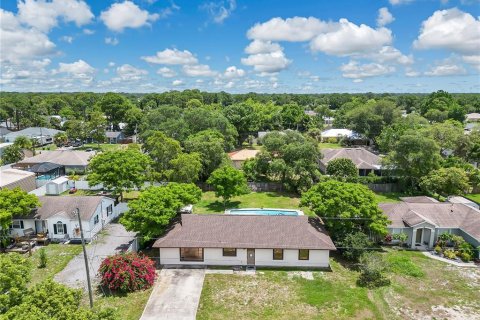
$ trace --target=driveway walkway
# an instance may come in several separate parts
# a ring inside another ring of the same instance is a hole
[[[131,241],[134,239],[135,233],[127,232],[121,224],[117,223],[110,223],[105,228],[101,235],[87,246],[87,253],[89,264],[90,275],[93,283],[98,280],[96,277],[97,272],[103,259],[107,256],[127,249]],[[73,258],[65,268],[59,273],[55,275],[55,280],[68,286],[75,288],[87,288],[85,268],[83,255],[83,251],[82,253]]]
[[[205,273],[205,269],[162,269],[151,295],[144,310],[140,320],[195,320],[200,297],[203,285]]]

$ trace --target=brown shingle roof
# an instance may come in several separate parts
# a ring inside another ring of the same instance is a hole
[[[380,203],[379,207],[388,217],[391,222],[389,228],[401,228],[407,226],[412,226],[423,222],[427,222],[441,228],[458,228],[463,230],[475,238],[480,241],[480,211],[463,204],[455,204],[438,202],[436,203],[415,203],[402,202],[398,203]]]
[[[212,214],[208,215],[182,214],[181,221],[174,228],[161,238],[157,240],[153,246],[159,248],[193,247],[220,248],[226,247],[245,248],[320,249],[327,250],[335,250],[335,246],[318,219],[305,216],[276,216]]]
[[[369,151],[363,148],[346,148],[332,149],[326,148],[321,150],[323,157],[320,161],[326,166],[332,160],[340,158],[346,158],[351,160],[355,164],[358,169],[379,169],[381,166],[381,158]]]
[[[400,197],[401,200],[405,202],[412,203],[438,203],[438,200],[435,199],[430,197],[424,196],[414,196],[410,197]]]
[[[35,218],[44,219],[48,219],[48,218],[58,214],[63,216],[73,218],[71,219],[77,218],[72,214],[76,208],[79,208],[80,214],[82,220],[90,220],[98,206],[104,197],[100,196],[40,196],[39,199],[42,204],[42,206],[36,210]]]
[[[49,162],[66,166],[87,166],[91,157],[92,157],[96,154],[94,152],[90,152],[75,150],[56,150],[54,151],[42,151],[42,153],[32,157],[25,159],[17,163],[20,165],[25,164],[35,164],[40,163]]]

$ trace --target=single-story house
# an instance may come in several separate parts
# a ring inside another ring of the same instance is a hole
[[[22,130],[9,133],[4,136],[5,142],[14,142],[16,138],[20,136],[24,136],[36,140],[38,145],[44,145],[53,143],[53,137],[58,133],[64,131],[49,128],[41,127],[31,127]]]
[[[432,249],[442,233],[449,233],[462,236],[464,239],[475,247],[480,246],[480,211],[464,204],[459,203],[437,202],[428,202],[422,197],[419,202],[414,202],[413,197],[410,197],[408,202],[403,201],[398,203],[380,203],[379,207],[387,216],[391,222],[387,227],[390,234],[404,233],[408,235],[407,243],[410,248]]]
[[[106,133],[105,131],[107,141],[108,143],[113,144],[121,143],[125,138],[125,136],[123,132],[119,131],[107,131]]]
[[[229,157],[231,161],[232,161],[235,168],[240,169],[245,161],[249,159],[253,158],[261,151],[254,149],[243,149],[241,150],[235,151],[228,154]]]
[[[328,163],[334,159],[345,158],[350,159],[355,165],[358,169],[360,176],[366,176],[372,172],[376,175],[381,176],[382,172],[381,157],[369,151],[364,148],[344,148],[334,149],[326,148],[321,150],[323,157],[320,161],[320,171],[325,174],[327,170]]]
[[[119,214],[114,206],[114,200],[110,198],[101,196],[42,196],[38,198],[42,205],[31,213],[29,216],[21,217],[15,217],[12,221],[10,232],[11,236],[23,236],[25,229],[33,229],[34,233],[46,233],[48,237],[53,240],[63,241],[72,240],[79,240],[81,236],[78,222],[78,218],[74,213],[77,208],[79,209],[84,236],[87,241],[91,240],[101,229]]]
[[[181,214],[181,220],[177,223],[162,237],[155,242],[153,247],[159,249],[160,259],[160,265],[208,265],[241,266],[307,267],[329,267],[329,252],[336,249],[330,237],[324,229],[320,219],[306,216],[279,216],[215,214],[209,215]]]
[[[95,154],[95,152],[91,152],[76,150],[55,150],[53,151],[41,151],[41,153],[35,156],[28,158],[26,158],[15,164],[13,167],[27,170],[33,166],[45,163],[50,163],[61,166],[65,169],[60,174],[68,174],[72,172],[79,173],[84,173],[87,167],[90,160]]]
[[[6,188],[11,189],[18,187],[25,191],[25,192],[29,192],[36,189],[36,183],[35,174],[31,172],[21,170],[11,169],[5,169],[0,171],[0,189]]]
[[[362,140],[363,138],[361,135],[349,129],[348,129],[331,128],[324,131],[321,134],[322,141],[324,141],[328,139],[334,139],[338,141],[339,140],[343,138],[346,138],[352,140]]]
[[[470,113],[466,115],[466,122],[479,122],[480,120],[480,113]]]

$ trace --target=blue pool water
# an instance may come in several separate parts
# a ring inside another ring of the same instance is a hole
[[[297,211],[293,210],[288,210],[266,209],[233,209],[226,212],[229,214],[251,215],[273,215],[294,216],[298,216],[299,214]]]

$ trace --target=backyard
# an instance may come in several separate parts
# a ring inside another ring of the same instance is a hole
[[[358,273],[337,255],[331,258],[332,272],[313,271],[313,280],[305,279],[300,271],[284,271],[258,270],[255,276],[210,274],[206,276],[199,307],[197,319],[344,319],[421,319],[425,318],[450,319],[480,319],[477,312],[480,305],[480,269],[461,269],[426,257],[420,252],[389,250],[383,253],[391,265],[388,275],[392,282],[391,286],[371,290],[355,285]]]

